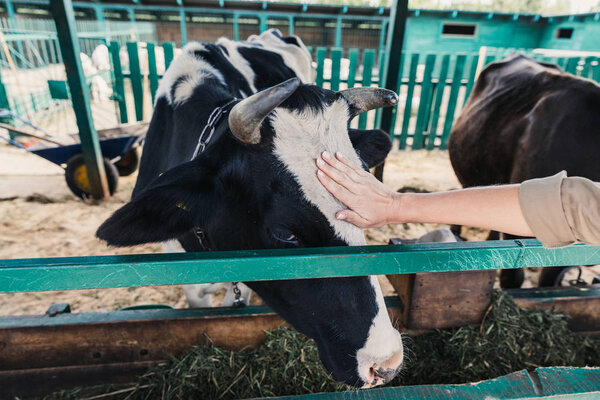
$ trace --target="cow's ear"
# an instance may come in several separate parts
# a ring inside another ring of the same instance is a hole
[[[366,130],[348,129],[349,136],[353,146],[359,155],[370,168],[376,167],[384,161],[391,149],[392,143],[387,133],[382,130]]]
[[[145,243],[160,242],[176,238],[196,227],[201,226],[207,215],[214,193],[212,175],[195,161],[185,163],[170,170],[160,176],[150,185],[127,204],[119,209],[99,227],[95,235],[113,246],[130,246]]]

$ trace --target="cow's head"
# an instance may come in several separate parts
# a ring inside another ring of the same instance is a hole
[[[125,246],[149,242],[161,242],[186,236],[197,227],[204,230],[214,250],[221,250],[365,245],[364,235],[359,228],[335,218],[335,213],[343,207],[317,180],[315,160],[323,151],[340,152],[354,162],[372,167],[383,161],[392,146],[384,131],[348,130],[348,124],[355,115],[379,107],[393,105],[398,101],[394,92],[367,87],[338,92],[302,84],[295,78],[240,101],[229,112],[227,129],[212,139],[210,147],[196,158],[167,171],[120,209],[99,228],[97,235],[112,245]],[[336,380],[358,387],[369,387],[385,383],[393,378],[402,365],[403,351],[401,336],[391,324],[378,281],[375,277],[313,279],[248,283],[269,305],[296,328],[316,340],[323,363]],[[173,121],[180,121],[195,112],[193,101],[174,107],[159,100],[152,123],[168,131]],[[200,249],[183,242],[188,252]],[[159,112],[164,114],[160,122],[155,122]],[[203,126],[192,126],[200,132]]]

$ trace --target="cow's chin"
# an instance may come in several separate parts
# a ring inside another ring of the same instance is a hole
[[[247,284],[261,296],[265,302],[296,329],[310,337],[316,341],[321,359],[326,369],[338,381],[357,388],[367,388],[386,384],[394,378],[401,367],[403,359],[403,347],[400,333],[392,326],[378,281],[375,276],[363,277],[349,278],[311,279],[288,281],[279,281],[275,284],[270,282],[248,282]]]

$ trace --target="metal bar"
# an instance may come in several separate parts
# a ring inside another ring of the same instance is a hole
[[[336,19],[335,38],[334,47],[341,47],[342,43],[342,19],[339,15]]]
[[[316,248],[187,253],[32,259],[0,260],[0,292],[18,292],[177,284],[314,278],[426,272],[455,271],[547,266],[600,264],[600,246],[578,245],[557,249],[546,249],[536,240],[515,240],[511,241],[498,241],[424,244],[393,246],[371,246]]]
[[[386,61],[383,75],[380,79],[379,86],[395,91],[399,90],[401,78],[400,72],[402,68],[402,54],[406,25],[406,21],[408,14],[408,0],[396,0],[393,5],[390,11],[390,15],[386,48]],[[397,107],[389,107],[382,110],[380,128],[393,135],[394,127],[394,115],[397,111]]]
[[[444,150],[447,149],[449,137],[454,119],[459,91],[460,91],[461,84],[464,73],[464,68],[466,61],[466,55],[457,55],[454,73],[452,80],[451,89],[444,124],[444,128],[440,145],[440,149]]]
[[[431,123],[427,140],[427,149],[430,150],[434,149],[435,145],[435,140],[437,136],[437,131],[439,123],[439,118],[440,110],[446,84],[450,58],[449,54],[443,55],[440,73],[436,88],[436,94],[435,101]]]
[[[75,19],[71,0],[50,0],[50,9],[56,25],[61,52],[63,58],[73,106],[79,131],[80,140],[88,177],[93,197],[99,199],[106,198],[110,196],[99,143],[97,133],[93,124],[91,112],[89,94],[80,60],[80,50],[75,27]]]
[[[268,16],[263,13],[262,13],[258,15],[259,21],[259,29],[260,33],[261,33],[265,32],[268,28],[268,26],[267,22]]]
[[[182,46],[186,44],[187,42],[187,36],[186,17],[186,13],[184,9],[179,9],[180,23],[181,40]]]
[[[110,3],[109,9],[114,10],[128,10],[130,9],[144,11],[167,12],[178,12],[181,8],[187,12],[197,13],[216,14],[222,15],[225,14],[231,15],[237,13],[237,10],[220,8],[208,8],[184,6],[168,6],[144,4],[139,4],[127,5],[114,3]],[[343,18],[346,20],[365,21],[384,21],[388,18],[385,16],[356,15],[345,14]],[[75,8],[84,9],[93,9],[95,2],[79,2],[77,1],[73,3]],[[310,13],[311,18],[328,20],[332,20],[332,14],[328,14]],[[282,11],[273,11],[269,10],[269,16],[287,18],[291,13]],[[43,0],[27,0],[28,5],[46,5],[49,3]],[[296,14],[300,16],[301,12]]]
[[[501,377],[480,382],[455,385],[424,385],[389,387],[349,392],[347,391],[276,397],[269,397],[270,400],[393,400],[399,399],[408,400],[434,399],[439,400],[466,399],[484,399],[543,400],[591,400],[600,398],[600,391],[596,382],[600,379],[600,368],[585,368],[552,367],[548,368],[537,368],[533,374],[525,370],[518,371]],[[533,380],[532,375],[538,378]]]
[[[371,86],[372,82],[372,73],[373,65],[375,57],[375,51],[370,49],[364,51],[363,58],[363,65],[362,84],[361,82],[362,87],[367,87]],[[359,129],[366,129],[368,118],[368,112],[359,115],[359,121],[358,125]]]
[[[158,88],[158,84],[159,78],[157,72],[155,50],[155,43],[147,43],[148,65],[148,77],[149,79],[152,102],[154,105],[155,99],[155,93]]]
[[[411,117],[412,105],[412,98],[414,93],[414,89],[416,78],[417,70],[419,59],[419,54],[415,52],[411,57],[407,87],[407,92],[405,105],[404,109],[402,125],[399,144],[399,149],[405,149],[406,147],[408,136],[408,131]]]
[[[293,36],[294,34],[294,26],[295,20],[294,16],[289,16],[288,19],[289,24],[288,25],[288,34],[289,36]]]
[[[423,132],[426,130],[428,110],[430,103],[432,83],[432,74],[436,59],[436,54],[428,54],[426,57],[425,68],[421,85],[421,89],[418,112],[417,117],[416,126],[413,138],[412,149],[421,149],[424,144],[424,139]]]
[[[233,40],[238,41],[239,39],[239,15],[236,13],[234,13],[233,16]]]
[[[134,106],[137,121],[143,121],[143,86],[142,82],[143,78],[141,73],[139,61],[138,44],[137,42],[128,42],[126,44],[129,57],[130,78],[134,100]]]
[[[112,70],[114,73],[114,78],[113,89],[116,95],[116,100],[118,104],[121,123],[128,123],[128,114],[125,96],[124,85],[124,80],[121,62],[119,53],[120,51],[120,44],[116,41],[112,41],[109,46],[110,55],[111,55]]]

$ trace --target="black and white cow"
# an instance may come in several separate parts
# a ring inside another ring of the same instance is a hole
[[[359,228],[335,218],[335,213],[343,206],[317,181],[315,160],[322,151],[341,152],[354,162],[373,166],[381,162],[390,150],[390,140],[383,131],[348,130],[348,123],[355,116],[370,109],[396,104],[397,98],[393,92],[372,88],[361,88],[335,92],[300,82],[310,80],[310,68],[301,71],[292,54],[308,54],[298,37],[282,37],[277,31],[270,31],[248,42],[238,43],[222,39],[215,44],[190,43],[168,69],[161,83],[154,113],[147,136],[138,179],[131,202],[120,209],[99,228],[97,235],[112,245],[123,246],[177,239],[186,251],[365,245],[365,238]],[[294,327],[316,341],[322,361],[335,379],[356,387],[370,387],[389,382],[398,372],[404,360],[401,334],[392,327],[377,278],[365,276],[349,278],[248,282],[248,286]],[[192,160],[200,134],[213,110],[224,105],[228,115],[219,123],[205,151]],[[205,236],[201,243],[194,234],[199,228]]]

